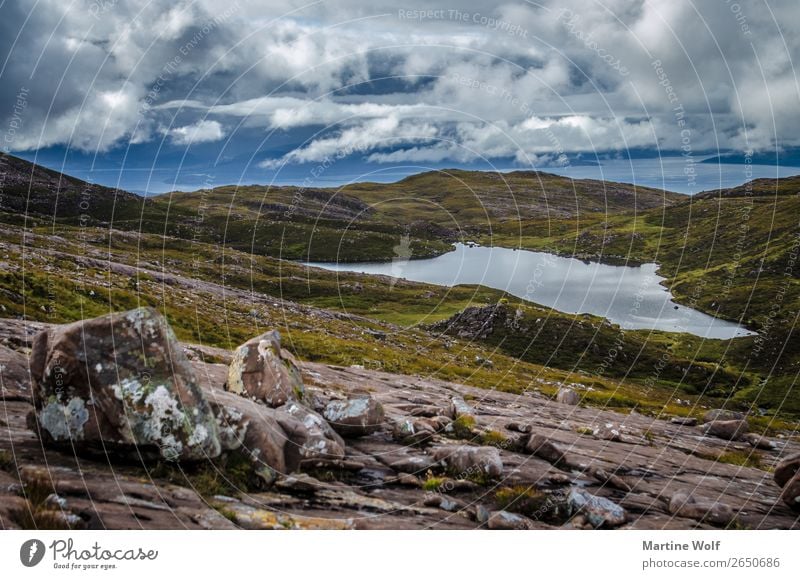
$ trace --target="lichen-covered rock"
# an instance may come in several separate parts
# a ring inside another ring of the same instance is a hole
[[[626,513],[623,508],[610,500],[602,497],[595,496],[580,488],[574,488],[570,491],[567,502],[571,514],[582,514],[594,528],[607,527],[616,527],[626,523]]]
[[[579,394],[573,390],[569,388],[560,388],[556,396],[556,401],[563,404],[575,406],[579,404],[580,400]]]
[[[695,497],[684,491],[679,491],[672,496],[669,505],[669,512],[674,515],[689,518],[719,526],[728,526],[735,518],[735,513],[730,506],[721,502]]]
[[[167,460],[197,460],[217,457],[221,449],[216,420],[197,382],[191,366],[167,322],[155,309],[141,308],[52,328],[37,335],[33,342],[30,364],[35,412],[32,425],[45,443],[71,443],[78,447],[136,446],[144,456],[154,451]]]
[[[24,355],[8,348],[0,344],[0,400],[11,401],[11,400],[30,401],[29,375],[27,359]]]
[[[748,425],[746,420],[715,420],[705,424],[703,427],[704,432],[708,435],[732,441],[740,439],[748,430]]]
[[[459,478],[470,478],[477,475],[495,478],[501,476],[503,469],[503,464],[498,449],[491,447],[478,447],[462,445],[449,445],[433,448],[430,453],[434,461],[442,465],[446,471]]]
[[[228,377],[225,388],[231,392],[262,401],[274,408],[282,405],[291,400],[301,399],[303,394],[303,384],[301,374],[293,356],[287,350],[282,350],[280,334],[276,331],[270,331],[247,342],[236,349],[229,366]]]
[[[345,457],[345,442],[337,432],[316,412],[294,401],[290,402],[278,409],[279,413],[285,414],[299,421],[302,425],[305,432],[296,429],[288,433],[291,443],[295,446],[302,460],[311,459],[339,460]]]
[[[334,400],[327,405],[324,411],[323,416],[338,433],[346,437],[357,437],[367,435],[380,430],[384,421],[384,410],[381,404],[368,395],[342,400]]]

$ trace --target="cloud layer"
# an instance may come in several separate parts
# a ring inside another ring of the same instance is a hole
[[[638,148],[700,151],[766,149],[800,145],[800,86],[794,64],[800,52],[800,36],[793,25],[800,13],[794,0],[675,2],[671,0],[571,0],[501,3],[492,7],[483,2],[460,1],[438,9],[420,0],[398,8],[396,3],[341,0],[308,3],[199,0],[194,2],[157,0],[144,4],[119,0],[41,0],[35,4],[3,3],[0,7],[0,97],[5,149],[29,151],[56,145],[101,152],[133,142],[187,146],[256,134],[263,135],[263,152],[253,151],[255,161],[265,170],[353,155],[381,164],[513,159],[521,165],[562,162],[565,154]],[[271,140],[297,132],[296,143],[277,155]]]

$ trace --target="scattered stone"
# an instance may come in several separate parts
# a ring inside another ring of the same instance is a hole
[[[703,427],[705,434],[719,438],[732,441],[740,439],[748,430],[747,420],[735,419],[733,420],[715,420],[706,423]]]
[[[753,447],[757,449],[766,450],[774,450],[776,447],[775,443],[766,437],[755,433],[746,433],[741,438]]]
[[[540,434],[531,434],[525,445],[525,449],[528,453],[543,459],[552,464],[556,464],[562,462],[565,458],[565,453],[560,448],[550,441],[544,436]]]
[[[381,404],[368,395],[344,400],[333,400],[326,406],[323,416],[338,433],[346,437],[356,437],[368,435],[381,429],[384,419],[384,411]]]
[[[594,528],[607,527],[616,527],[626,523],[626,513],[624,509],[610,500],[602,497],[595,496],[580,488],[575,487],[571,490],[567,500],[567,504],[571,514],[582,514]]]
[[[572,389],[564,387],[561,387],[557,393],[556,397],[556,401],[564,404],[574,406],[578,405],[580,401],[580,397],[578,393]]]
[[[487,523],[490,517],[490,512],[481,504],[476,504],[472,511],[472,517],[474,521],[482,525]]]
[[[631,492],[632,488],[620,477],[614,473],[610,473],[600,468],[593,467],[589,469],[589,474],[603,484],[627,492]]]
[[[387,460],[387,465],[394,470],[400,472],[414,475],[423,473],[434,467],[435,462],[428,455],[422,454],[417,455],[408,455],[398,459],[392,460]]]
[[[450,512],[457,512],[462,510],[465,508],[465,504],[449,497],[439,494],[435,494],[425,498],[423,505],[429,507],[438,508]]]
[[[670,423],[678,425],[687,426],[692,427],[697,425],[697,419],[693,417],[674,417],[670,419]]]
[[[703,417],[703,422],[706,423],[720,420],[724,421],[737,420],[744,420],[746,416],[741,412],[722,409],[713,409],[705,413]]]
[[[228,391],[264,402],[274,408],[282,405],[291,400],[302,399],[304,389],[301,375],[294,358],[288,351],[282,350],[280,334],[273,330],[250,340],[236,349],[229,367],[228,378],[225,387]]]
[[[521,515],[502,510],[491,512],[486,523],[488,529],[493,530],[529,530],[535,528],[535,524],[529,519]]]
[[[474,417],[474,410],[461,396],[454,396],[451,398],[450,409],[450,417],[455,420],[462,416]]]
[[[73,443],[77,448],[106,449],[116,446],[134,448],[144,456],[156,454],[169,461],[210,459],[219,456],[221,447],[216,420],[198,384],[190,363],[165,319],[153,308],[141,308],[60,326],[54,326],[36,336],[31,353],[30,366],[36,410],[30,425],[46,443]]]
[[[719,526],[728,526],[735,518],[735,514],[733,510],[729,505],[711,500],[705,499],[697,499],[685,491],[679,491],[672,496],[669,505],[669,512],[676,516],[689,518]]]
[[[416,445],[423,445],[429,443],[439,429],[437,424],[432,419],[422,418],[410,418],[404,418],[396,422],[393,427],[393,436],[396,441],[403,444]]]
[[[481,475],[494,478],[502,475],[503,465],[498,449],[491,447],[478,447],[462,445],[449,445],[433,448],[430,453],[434,461],[442,465],[447,471],[457,478],[470,478],[474,475]]]
[[[531,432],[532,428],[530,424],[524,424],[516,422],[512,422],[505,425],[508,430],[525,434]]]

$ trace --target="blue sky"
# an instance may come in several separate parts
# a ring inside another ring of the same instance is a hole
[[[800,88],[793,63],[800,52],[800,38],[794,29],[798,8],[793,0],[753,2],[587,1],[450,2],[440,7],[429,2],[391,3],[342,0],[313,2],[220,0],[131,2],[120,0],[73,3],[44,0],[35,3],[7,2],[0,6],[0,104],[3,149],[94,180],[139,191],[190,189],[213,183],[311,182],[321,185],[353,180],[383,180],[429,168],[453,167],[565,169],[598,159],[685,154],[697,158],[722,151],[758,151],[768,153],[800,146]]]

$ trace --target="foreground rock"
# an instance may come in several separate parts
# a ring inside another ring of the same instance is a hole
[[[302,398],[303,384],[299,369],[293,356],[287,350],[282,350],[280,334],[276,331],[270,331],[247,342],[236,349],[229,367],[226,390],[261,401],[274,408],[282,405],[291,400]]]
[[[55,326],[37,335],[33,343],[30,363],[35,409],[33,425],[45,443],[74,444],[76,448],[110,449],[116,446],[151,454],[155,453],[168,460],[201,460],[219,456],[221,448],[216,421],[210,407],[198,386],[191,366],[165,319],[153,309],[143,308],[61,326]]]

